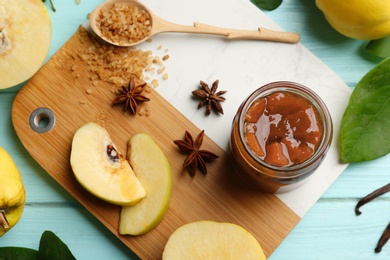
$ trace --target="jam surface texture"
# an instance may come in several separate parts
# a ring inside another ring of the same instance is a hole
[[[305,98],[290,92],[284,91],[278,91],[256,100],[252,103],[245,115],[244,120],[244,125],[245,129],[244,134],[245,140],[251,150],[261,159],[267,163],[276,166],[289,166],[299,164],[310,158],[315,152],[321,142],[323,134],[323,123],[316,107],[310,101]]]

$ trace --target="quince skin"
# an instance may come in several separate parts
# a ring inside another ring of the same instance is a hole
[[[382,38],[390,35],[390,1],[386,0],[347,0],[349,1],[341,0],[316,0],[316,5],[323,13],[326,19],[332,27],[340,33],[348,37],[363,40],[373,40]]]
[[[25,191],[21,176],[14,162],[8,153],[0,146],[0,213],[0,237],[2,236],[14,226],[16,225],[20,218],[23,212],[24,207],[26,198]]]

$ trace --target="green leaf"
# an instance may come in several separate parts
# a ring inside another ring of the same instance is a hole
[[[0,260],[36,260],[37,258],[38,251],[29,248],[19,247],[0,247]]]
[[[38,259],[43,260],[74,260],[76,259],[71,252],[67,245],[58,237],[51,231],[45,231],[42,235],[40,241],[38,255]]]
[[[262,10],[266,10],[271,11],[279,7],[283,0],[251,0],[252,3],[256,6]]]
[[[381,39],[376,40],[372,40],[368,43],[366,47],[366,51],[371,54],[379,57],[384,58],[390,57],[390,35],[386,37]]]
[[[341,153],[341,160],[346,163],[351,162],[358,162],[376,159],[390,152],[390,58],[387,58],[376,66],[361,79],[355,88],[350,98],[349,102],[342,119],[340,129]]]

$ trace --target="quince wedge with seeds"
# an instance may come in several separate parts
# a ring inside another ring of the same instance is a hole
[[[110,203],[122,206],[128,206],[136,204],[146,196],[145,190],[128,162],[124,157],[117,149],[113,143],[106,129],[99,125],[91,122],[80,127],[73,136],[70,159],[70,163],[75,176],[78,182],[89,192],[99,198]]]

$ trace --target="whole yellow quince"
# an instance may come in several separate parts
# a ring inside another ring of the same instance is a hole
[[[23,212],[24,207],[26,198],[25,191],[21,175],[14,162],[8,153],[0,146],[0,237],[4,235],[8,231],[18,222]]]
[[[370,40],[379,39],[384,37],[390,35],[390,0],[316,0],[317,7],[323,12],[326,19],[332,27],[340,33],[351,38],[363,40]]]

